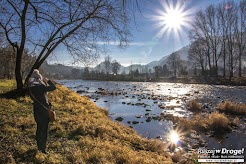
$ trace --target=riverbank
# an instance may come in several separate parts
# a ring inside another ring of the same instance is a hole
[[[221,85],[239,86],[246,86],[246,78],[244,77],[238,78],[240,77],[234,77],[231,79],[220,77],[209,77],[203,76],[205,77],[192,77],[174,78],[159,78],[154,80],[154,81],[159,82],[164,82],[177,83],[194,84],[198,84]]]
[[[239,86],[246,86],[246,77],[240,77],[242,78],[236,77],[234,77],[231,79],[220,77],[205,77],[207,76],[201,77],[176,77],[178,78],[168,77],[151,78],[147,78],[144,76],[140,76],[142,77],[127,77],[129,78],[123,77],[112,77],[107,79],[103,79],[97,78],[96,77],[84,79],[85,80],[107,81],[111,81],[130,82],[156,82],[175,83],[194,84],[199,84],[218,85]]]
[[[48,95],[50,100],[56,109],[57,117],[57,121],[50,124],[48,143],[48,149],[50,154],[46,155],[36,150],[35,135],[36,126],[34,121],[31,100],[28,96],[14,99],[10,99],[0,98],[0,112],[1,116],[0,121],[0,139],[1,143],[0,148],[0,163],[49,163],[172,163],[170,156],[165,150],[166,148],[164,144],[157,140],[149,140],[142,138],[133,130],[109,119],[107,115],[107,110],[98,107],[86,97],[82,97],[74,92],[61,85],[57,84],[57,90]],[[0,93],[4,93],[14,88],[15,84],[14,81],[0,80]]]

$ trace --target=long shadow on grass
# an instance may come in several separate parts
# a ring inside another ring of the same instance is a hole
[[[23,97],[28,94],[28,90],[27,89],[19,90],[16,89],[3,93],[0,94],[0,98],[15,99],[21,97]]]

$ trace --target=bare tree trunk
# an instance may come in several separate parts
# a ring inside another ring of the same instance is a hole
[[[223,77],[226,77],[226,54],[225,43],[223,43],[224,50],[223,51]]]
[[[22,60],[21,56],[20,52],[21,53],[18,49],[17,51],[16,63],[15,70],[15,75],[17,86],[17,90],[20,91],[23,89],[23,85],[21,71],[21,60]]]
[[[239,77],[242,77],[242,56],[240,51],[239,58],[239,71],[238,69],[239,73],[239,75],[238,73]]]

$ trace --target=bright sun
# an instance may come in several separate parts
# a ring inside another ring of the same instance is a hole
[[[175,3],[174,5],[174,1],[170,1],[166,0],[168,1],[162,1],[161,6],[162,4],[163,9],[159,10],[157,10],[157,15],[156,15],[152,17],[157,23],[157,28],[161,29],[160,30],[157,35],[160,37],[165,33],[169,34],[168,35],[173,32],[174,32],[175,36],[178,38],[184,27],[188,27],[189,25],[190,18],[193,12],[192,9],[187,9],[187,4],[181,1],[177,1],[176,5]]]
[[[181,12],[177,10],[170,10],[164,15],[164,19],[163,21],[165,22],[162,22],[168,26],[168,28],[176,30],[174,29],[180,29],[181,25],[185,24],[184,23],[184,18]]]

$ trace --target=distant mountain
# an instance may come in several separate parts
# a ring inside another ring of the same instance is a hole
[[[190,46],[191,45],[189,45],[182,47],[182,48],[175,52],[172,53],[178,53],[180,56],[182,60],[188,61],[188,53]],[[152,69],[156,66],[164,66],[162,65],[166,64],[167,59],[169,55],[163,57],[158,61],[153,61],[147,64],[146,66],[149,66],[147,67]]]
[[[183,47],[177,51],[172,53],[176,53],[179,54],[182,60],[188,61],[188,53],[190,46],[191,45],[186,45],[188,46]],[[168,56],[164,56],[161,60],[159,60],[157,65],[160,66],[164,66],[162,65],[166,64],[167,59],[169,55]]]
[[[159,61],[153,61],[151,62],[146,65],[148,68],[152,68],[156,66],[156,64],[157,66]]]
[[[84,68],[83,67],[65,66],[67,65],[57,64],[48,64],[46,61],[41,67],[42,73],[43,73],[48,77],[53,77],[58,79],[71,78],[79,78],[79,75],[81,75]],[[153,69],[156,66],[162,66],[167,63],[166,62],[169,55],[163,57],[158,61],[153,61],[145,65],[135,64],[133,64],[127,67],[125,67],[121,65],[120,68],[119,73],[123,73],[127,74],[131,71],[130,70],[134,71],[138,69],[140,73],[141,72],[145,72],[149,70],[149,69]],[[190,47],[190,45],[186,45],[188,46],[183,47],[177,51],[172,53],[178,53],[180,56],[182,60],[188,61],[188,51]],[[105,73],[105,66],[104,62],[102,62],[92,69],[90,66],[89,70],[92,71],[104,71]]]
[[[165,64],[167,59],[169,55],[165,56],[161,59],[160,59],[156,65],[157,66],[161,66]]]

